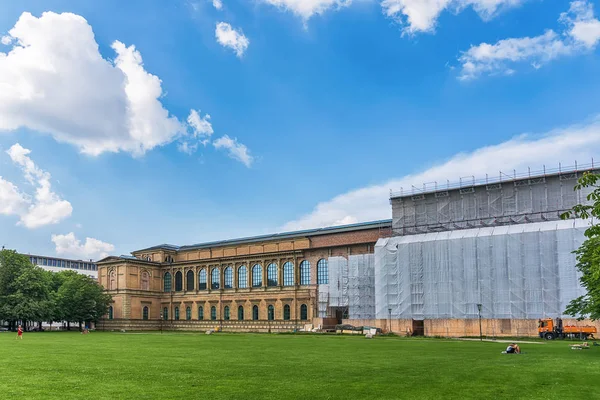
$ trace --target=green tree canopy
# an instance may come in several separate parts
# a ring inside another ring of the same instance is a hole
[[[600,226],[594,221],[600,219],[600,175],[588,172],[581,177],[574,189],[579,190],[586,188],[592,189],[590,193],[586,196],[587,202],[576,206],[570,211],[562,215],[563,219],[574,217],[586,219],[592,219],[592,224],[585,232],[586,239],[582,245],[575,252],[577,260],[577,267],[581,274],[580,283],[586,290],[586,295],[577,298],[570,302],[565,313],[569,315],[574,316],[580,319],[589,318],[596,320],[600,319]]]
[[[28,256],[22,255],[12,250],[1,250],[0,255],[0,320],[9,321],[31,321],[38,322],[66,321],[75,322],[96,321],[107,313],[111,299],[93,279],[72,271],[65,271],[57,273],[49,272],[31,264]]]

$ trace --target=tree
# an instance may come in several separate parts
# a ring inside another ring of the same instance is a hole
[[[12,330],[15,326],[17,321],[21,321],[24,325],[27,321],[38,322],[41,328],[41,322],[65,321],[78,322],[96,321],[108,312],[111,297],[103,292],[103,288],[90,278],[72,271],[65,271],[58,273],[51,273],[31,264],[28,257],[11,250],[1,250],[0,255],[0,320],[8,321]]]
[[[4,320],[9,322],[11,328],[14,328],[15,322],[20,321],[37,320],[34,318],[41,314],[41,305],[38,301],[43,300],[47,292],[44,286],[45,281],[36,270],[42,271],[31,264],[28,257],[20,254],[13,250],[2,250],[0,253],[0,320]]]
[[[587,291],[586,295],[577,298],[571,301],[567,308],[566,313],[579,319],[590,318],[594,320],[600,319],[600,225],[596,224],[592,221],[591,225],[585,232],[586,239],[579,249],[575,251],[577,263],[576,267],[581,273],[580,283]],[[578,180],[575,190],[579,190],[590,187],[591,191],[586,197],[588,203],[576,205],[572,210],[565,213],[561,216],[564,219],[575,217],[585,219],[600,219],[600,175],[587,172]]]
[[[83,322],[90,321],[97,322],[104,315],[108,312],[108,308],[112,300],[110,296],[104,293],[102,287],[89,277],[70,271],[61,272],[63,281],[57,293],[56,300],[56,307],[60,311],[62,319],[71,322],[77,322],[81,325]]]

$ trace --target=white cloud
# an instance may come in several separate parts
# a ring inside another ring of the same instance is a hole
[[[249,39],[242,33],[237,31],[232,28],[230,24],[223,22],[219,22],[216,26],[215,35],[218,43],[225,47],[231,48],[235,52],[238,57],[242,57],[248,47],[250,43]]]
[[[555,131],[541,137],[531,137],[523,135],[503,143],[478,149],[470,153],[462,153],[421,172],[390,180],[381,184],[357,189],[337,196],[330,200],[319,203],[312,212],[284,225],[281,229],[285,231],[320,227],[391,218],[391,209],[389,203],[390,190],[408,189],[412,186],[421,187],[426,182],[444,182],[457,180],[461,177],[474,175],[478,178],[485,177],[486,173],[495,176],[501,171],[526,171],[528,167],[540,170],[544,164],[549,168],[558,167],[559,161],[571,165],[577,160],[581,163],[589,162],[600,148],[600,117],[595,121],[588,124]]]
[[[55,224],[72,215],[72,205],[52,191],[50,174],[36,166],[29,156],[30,150],[24,148],[17,143],[6,152],[15,164],[20,166],[27,181],[36,187],[35,195],[31,196],[24,193],[14,184],[5,180],[0,177],[0,214],[9,215],[17,215],[20,219],[19,223],[31,229],[51,224]]]
[[[567,27],[563,33],[559,34],[552,30],[547,30],[544,34],[534,37],[512,38],[501,40],[494,44],[483,43],[473,46],[459,57],[462,69],[458,79],[465,80],[473,79],[482,75],[511,74],[515,72],[511,65],[526,62],[538,70],[544,64],[559,57],[577,54],[594,48],[600,40],[600,21],[594,18],[593,5],[587,1],[573,1],[568,12],[561,14],[560,21]]]
[[[250,167],[254,161],[254,157],[251,155],[249,150],[244,144],[238,143],[236,138],[231,139],[228,135],[224,135],[224,136],[218,139],[213,142],[214,147],[218,149],[224,149],[228,150],[229,157],[237,160],[241,162],[248,167]]]
[[[187,119],[187,122],[192,129],[195,137],[210,137],[214,132],[212,125],[210,122],[210,115],[206,114],[204,118],[200,116],[200,111],[191,110],[189,115]]]
[[[588,1],[571,1],[569,11],[562,14],[560,20],[566,24],[570,28],[567,33],[576,41],[583,44],[589,48],[595,47],[600,39],[600,21],[594,17],[594,13],[593,4]]]
[[[3,45],[9,45],[11,44],[13,40],[11,36],[5,35],[0,38],[0,43]]]
[[[58,235],[54,234],[50,237],[56,248],[56,255],[86,260],[90,259],[95,260],[101,259],[109,255],[110,252],[114,251],[114,245],[92,238],[86,238],[84,243],[82,244],[80,240],[76,238],[75,234],[72,232],[65,235]]]
[[[386,16],[394,19],[404,25],[404,33],[411,34],[419,32],[434,32],[439,16],[443,11],[448,10],[455,12],[459,12],[466,7],[471,7],[485,20],[491,19],[503,9],[518,6],[527,0],[383,0],[381,4],[383,11]]]
[[[223,5],[221,0],[213,0],[212,3],[215,9],[220,10],[222,9]]]
[[[334,8],[342,8],[351,5],[352,0],[261,0],[266,3],[287,11],[290,11],[299,16],[306,21],[315,14],[322,14],[329,9]]]
[[[171,142],[187,132],[185,126],[165,109],[160,101],[163,92],[160,78],[145,71],[141,55],[135,48],[116,41],[111,46],[117,56],[113,61],[102,58],[91,27],[83,17],[69,13],[58,14],[46,11],[40,18],[24,12],[9,33],[14,42],[8,54],[0,52],[0,130],[8,131],[24,127],[52,135],[57,141],[69,143],[77,147],[84,153],[92,155],[122,151],[140,155],[154,148]]]
[[[192,137],[197,140],[193,142],[189,140],[188,141],[186,136],[178,145],[178,150],[189,155],[190,155],[196,152],[200,144],[205,146],[210,142],[210,138],[214,132],[210,119],[210,115],[206,114],[203,118],[200,112],[192,109],[187,119],[187,123],[192,132]]]
[[[185,141],[178,144],[178,149],[179,151],[187,154],[190,155],[196,152],[198,148],[198,143],[192,143]]]
[[[29,199],[11,182],[4,179],[0,176],[0,214],[9,216],[12,215],[21,215],[26,214],[29,203]]]

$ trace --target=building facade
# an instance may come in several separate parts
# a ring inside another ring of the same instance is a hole
[[[82,274],[94,279],[97,279],[98,275],[98,268],[96,263],[91,260],[87,261],[44,256],[32,255],[28,254],[31,263],[45,270],[53,272],[57,272],[69,270]]]
[[[375,320],[388,319],[404,323],[404,330],[423,330],[428,335],[453,336],[479,336],[479,316],[484,320],[482,330],[489,335],[525,336],[535,334],[538,319],[562,317],[568,320],[564,312],[570,301],[586,293],[580,285],[574,252],[585,240],[584,233],[591,221],[575,219],[562,220],[561,215],[577,204],[585,203],[590,189],[574,190],[577,180],[585,171],[595,171],[591,168],[515,176],[501,175],[496,179],[476,182],[469,180],[441,187],[426,187],[405,193],[392,194],[393,237],[380,239],[375,249]],[[568,323],[578,323],[571,319]]]
[[[290,331],[306,325],[330,327],[338,323],[373,326],[398,333],[449,336],[478,336],[480,331],[489,336],[531,336],[536,334],[538,318],[563,317],[566,324],[581,324],[563,315],[568,302],[586,293],[580,285],[574,252],[585,239],[584,232],[590,221],[571,219],[562,221],[561,214],[586,200],[587,190],[573,190],[577,180],[584,172],[598,169],[586,168],[509,176],[501,173],[497,179],[472,180],[391,194],[392,220],[187,246],[163,245],[133,252],[133,256],[107,258],[99,262],[99,281],[113,297],[114,303],[101,329],[221,329],[233,331]]]
[[[323,312],[319,313],[319,286],[329,285],[329,258],[372,257],[375,244],[379,238],[390,235],[392,225],[390,220],[335,227],[185,246],[162,245],[132,252],[132,256],[108,257],[98,262],[98,280],[113,297],[113,303],[105,320],[99,325],[98,329],[187,329],[196,330],[217,328],[234,331],[288,331],[301,328],[308,323],[315,326],[339,323],[347,314],[347,304],[324,304]]]

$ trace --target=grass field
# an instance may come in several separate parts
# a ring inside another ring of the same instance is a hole
[[[63,333],[27,333],[22,341],[16,341],[13,333],[0,333],[0,398],[177,399],[449,399],[453,398],[496,399],[509,398],[546,399],[600,399],[600,347],[582,351],[570,350],[567,342],[558,341],[540,344],[524,344],[521,356],[500,354],[506,344],[449,340],[382,337],[369,340],[362,337],[301,335],[205,334],[167,333],[93,333],[86,335]]]

